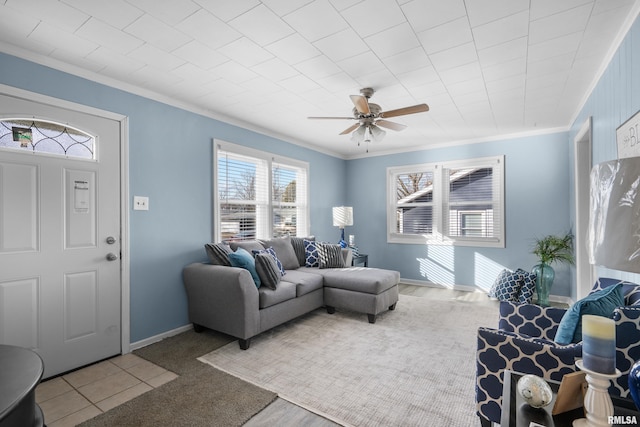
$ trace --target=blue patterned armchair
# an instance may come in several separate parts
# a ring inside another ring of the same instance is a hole
[[[477,334],[476,381],[476,409],[482,425],[489,426],[491,422],[500,423],[503,382],[503,372],[508,370],[537,375],[547,379],[560,381],[565,374],[576,371],[575,360],[582,355],[582,342],[565,345],[556,344],[553,340],[560,322],[566,310],[561,308],[545,307],[529,304],[518,305],[511,302],[500,302],[500,312],[499,329],[480,327]],[[628,393],[628,372],[635,361],[640,359],[640,285],[615,279],[601,278],[596,283],[591,292],[622,283],[626,306],[617,308],[612,316],[616,323],[616,366],[623,374],[610,386],[610,393],[617,396],[626,397]]]

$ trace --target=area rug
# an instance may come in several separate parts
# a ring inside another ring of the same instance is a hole
[[[282,398],[343,425],[352,426],[468,426],[477,424],[474,402],[476,331],[479,326],[496,326],[499,313],[495,305],[464,302],[455,300],[447,301],[401,295],[396,310],[382,313],[375,324],[368,324],[366,315],[338,311],[331,316],[321,309],[253,338],[250,349],[241,351],[236,341],[197,359],[214,367],[278,394]]]

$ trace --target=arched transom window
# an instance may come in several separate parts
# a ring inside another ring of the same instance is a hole
[[[0,119],[0,148],[28,151],[38,154],[47,154],[91,160],[95,159],[95,152],[96,138],[87,133],[69,126],[49,121],[30,119],[11,119]]]

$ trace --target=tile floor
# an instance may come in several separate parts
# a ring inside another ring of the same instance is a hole
[[[45,421],[48,427],[59,427],[74,426],[174,379],[177,375],[133,354],[125,354],[43,382],[36,388],[36,400],[44,413]]]

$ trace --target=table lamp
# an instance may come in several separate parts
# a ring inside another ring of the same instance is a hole
[[[338,206],[340,207],[332,207],[333,221],[333,226],[339,227],[341,231],[341,236],[339,244],[345,249],[348,245],[345,240],[345,236],[344,231],[345,226],[353,226],[353,207]]]

